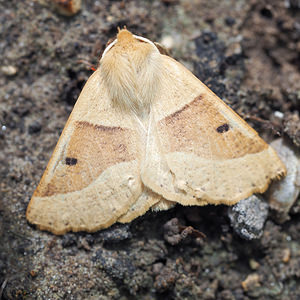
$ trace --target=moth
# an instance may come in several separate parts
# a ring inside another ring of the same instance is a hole
[[[105,49],[98,68],[88,80],[81,93],[67,122],[44,174],[28,206],[26,215],[29,222],[37,225],[39,229],[50,231],[55,234],[63,234],[69,231],[84,231],[93,232],[110,226],[116,222],[126,223],[142,215],[151,208],[157,210],[167,209],[178,203],[183,205],[234,204],[254,193],[261,193],[266,190],[271,180],[278,178],[286,173],[285,167],[273,149],[261,139],[255,131],[219,98],[180,63],[168,56],[161,54],[155,44],[146,38],[134,35],[125,28],[118,32],[116,39]]]

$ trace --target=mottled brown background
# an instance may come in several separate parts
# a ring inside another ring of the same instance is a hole
[[[172,56],[182,62],[224,100],[246,119],[267,139],[273,139],[278,132],[290,138],[296,146],[300,146],[299,119],[300,95],[300,8],[297,0],[245,0],[117,1],[101,1],[83,0],[82,10],[78,15],[68,18],[60,15],[44,1],[0,0],[0,67],[11,66],[16,67],[14,76],[2,71],[0,77],[0,184],[1,190],[0,211],[0,293],[3,299],[239,299],[300,299],[300,240],[299,203],[292,209],[291,220],[282,225],[276,224],[269,216],[262,239],[248,242],[236,236],[230,227],[225,206],[196,208],[177,207],[167,212],[149,213],[129,225],[91,234],[70,234],[60,237],[34,229],[25,220],[25,209],[48,161],[62,129],[82,87],[91,73],[87,65],[78,61],[85,60],[95,65],[107,42],[116,32],[116,27],[126,25],[134,33],[159,42],[169,35],[173,39]],[[203,242],[193,236],[173,246],[164,239],[164,224],[176,216],[181,224],[190,225],[206,234],[207,238]],[[254,273],[258,275],[248,290],[242,288],[241,282]],[[282,122],[274,117],[275,110],[285,114]]]

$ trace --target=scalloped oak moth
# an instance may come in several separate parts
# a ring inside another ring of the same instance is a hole
[[[167,209],[177,203],[184,205],[233,204],[255,193],[261,193],[266,190],[271,180],[284,175],[286,171],[284,166],[273,149],[261,139],[255,131],[220,99],[180,63],[168,56],[161,54],[153,42],[145,38],[134,35],[125,29],[121,29],[115,40],[105,49],[98,68],[89,79],[82,91],[67,122],[44,174],[28,206],[26,215],[29,222],[36,225],[42,230],[48,230],[55,234],[62,234],[68,231],[94,231],[108,227],[116,222],[129,222],[152,208],[158,210]]]

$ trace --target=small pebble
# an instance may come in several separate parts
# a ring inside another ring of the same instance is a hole
[[[236,233],[241,237],[247,240],[257,239],[261,237],[263,233],[263,227],[265,222],[268,215],[268,204],[264,202],[258,197],[255,195],[253,195],[243,200],[242,200],[235,205],[229,208],[228,215],[230,219],[231,225]]]
[[[173,48],[174,46],[174,40],[172,36],[168,35],[166,36],[164,36],[160,42],[160,44],[161,44],[166,48],[169,50]]]
[[[5,75],[9,77],[16,75],[16,74],[18,70],[15,66],[9,65],[11,66],[2,66],[1,68],[1,72]]]
[[[252,259],[250,259],[249,262],[250,268],[253,270],[257,270],[260,266],[260,265],[256,260]]]
[[[52,2],[54,5],[58,13],[65,16],[72,16],[76,14],[80,11],[81,7],[81,0],[52,0]]]
[[[34,270],[31,270],[30,273],[31,277],[33,278],[37,276],[38,274],[38,272]]]
[[[283,119],[284,115],[283,113],[279,111],[275,111],[274,114],[274,116],[278,118],[279,119]]]
[[[244,290],[245,291],[253,290],[255,288],[260,286],[260,278],[258,274],[256,273],[252,273],[254,274],[249,274],[245,280],[241,283],[242,287]]]
[[[284,263],[288,263],[290,261],[291,255],[291,250],[288,248],[287,248],[283,250],[283,255],[282,260]]]
[[[164,267],[163,263],[159,262],[157,263],[156,263],[152,266],[152,270],[153,274],[157,275],[161,273],[161,271]]]
[[[34,134],[37,133],[41,131],[42,126],[38,121],[34,121],[29,125],[28,129],[28,133],[30,134]]]
[[[225,24],[231,27],[232,26],[236,23],[235,19],[231,17],[226,17],[225,20]]]
[[[277,152],[278,155],[282,161],[285,165],[287,170],[287,175],[279,181],[276,181],[272,183],[267,193],[267,197],[269,202],[270,207],[276,212],[274,216],[277,222],[282,223],[289,219],[289,214],[290,209],[295,202],[299,195],[300,191],[300,155],[295,152],[290,145],[281,138],[274,141],[270,144]]]

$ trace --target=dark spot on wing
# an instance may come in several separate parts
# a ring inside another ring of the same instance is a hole
[[[66,165],[68,165],[72,166],[77,164],[77,159],[72,157],[66,157],[65,161]]]
[[[216,129],[218,133],[223,133],[228,131],[229,129],[229,125],[226,123],[220,126]]]

